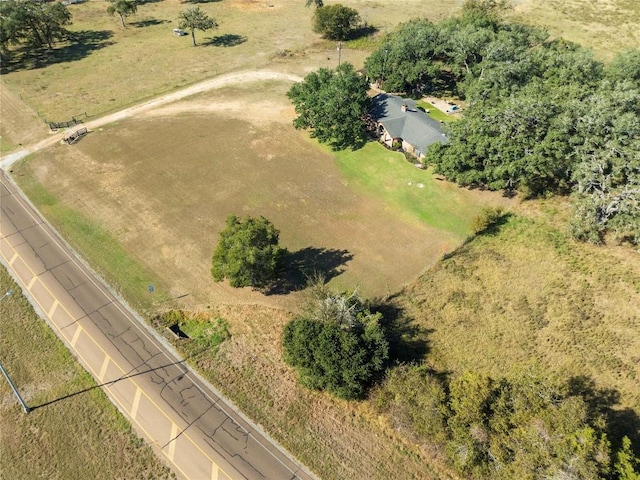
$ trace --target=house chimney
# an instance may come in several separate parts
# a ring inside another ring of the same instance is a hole
[[[401,108],[401,112],[406,112],[407,110],[407,106],[406,104],[402,104]]]

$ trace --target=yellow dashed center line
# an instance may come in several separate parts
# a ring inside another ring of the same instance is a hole
[[[172,424],[170,438],[167,455],[170,460],[173,461],[175,456],[175,451],[177,440],[176,438],[179,430],[177,424],[173,423]]]
[[[105,356],[104,360],[99,373],[98,378],[99,382],[104,382],[104,377],[106,373],[110,360],[110,356]]]
[[[83,328],[79,325],[78,324],[75,332],[72,338],[70,343],[72,347],[75,347],[75,345],[83,330]]]
[[[57,329],[59,336],[68,341],[73,348],[82,331],[105,356],[101,371],[106,369],[107,361],[114,361],[109,355],[93,337],[79,325],[70,342],[68,337],[53,320],[48,314],[52,324]],[[131,382],[141,394],[172,424],[171,439],[175,438],[178,433],[178,425],[174,423],[171,417],[147,394],[143,390],[134,380],[129,378],[127,380]],[[186,439],[207,459],[211,462],[214,469],[224,472],[206,452],[184,431],[181,436]],[[169,447],[169,454],[163,452],[172,462],[175,467],[179,470],[184,477],[189,478],[179,465],[173,462],[173,458],[175,454],[175,441],[172,441]],[[77,356],[82,359],[87,368],[91,371],[94,377],[101,380],[101,376],[96,373],[86,360],[79,352],[76,352]],[[66,307],[56,300],[50,310],[53,311],[59,306],[67,313],[69,317],[77,321]],[[14,247],[9,244],[14,253],[9,263],[10,266],[16,259],[21,257]],[[154,437],[139,423],[132,419],[150,440]],[[55,296],[43,281],[41,284],[54,300]],[[124,377],[128,373],[115,362],[114,364]],[[44,307],[33,293],[31,296],[38,304],[41,310],[44,311]],[[23,261],[28,269],[37,278],[36,274],[27,263]],[[112,396],[113,401],[117,401],[116,397]],[[30,288],[26,289],[32,293]],[[123,407],[122,403],[118,402]]]
[[[47,314],[49,318],[53,318],[52,317],[59,304],[59,302],[58,300],[54,298],[54,302],[52,306]]]
[[[137,411],[139,406],[142,390],[138,387],[135,394],[131,411],[131,417],[135,419],[137,415]]]

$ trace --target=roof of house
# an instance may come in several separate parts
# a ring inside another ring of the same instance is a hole
[[[441,124],[422,111],[418,109],[415,101],[384,93],[380,93],[373,98],[372,117],[381,124],[393,138],[400,138],[414,146],[418,154],[425,153],[428,146],[436,142],[445,143],[446,138]],[[406,112],[402,112],[402,104],[407,106]]]

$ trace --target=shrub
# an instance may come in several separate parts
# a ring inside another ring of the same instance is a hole
[[[480,213],[472,219],[471,226],[472,231],[476,236],[490,231],[500,223],[504,217],[502,208],[498,207],[485,207]]]
[[[361,399],[375,379],[384,369],[387,363],[389,346],[386,334],[380,323],[382,317],[381,313],[371,313],[354,293],[332,293],[325,288],[315,288],[313,292],[313,297],[307,310],[307,315],[293,320],[286,325],[283,334],[283,353],[285,362],[297,369],[299,375],[300,383],[308,388],[327,391],[343,399]]]
[[[319,7],[315,11],[313,21],[313,28],[315,32],[330,40],[347,40],[352,33],[356,30],[360,22],[360,17],[357,10],[338,4]]]

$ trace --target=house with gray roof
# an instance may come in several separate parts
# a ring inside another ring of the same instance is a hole
[[[371,114],[376,123],[378,136],[381,142],[391,148],[395,142],[400,143],[404,151],[413,155],[419,159],[424,157],[427,147],[434,143],[445,143],[447,139],[440,123],[432,118],[423,111],[418,109],[415,101],[384,93],[380,93],[373,98],[373,105]]]

